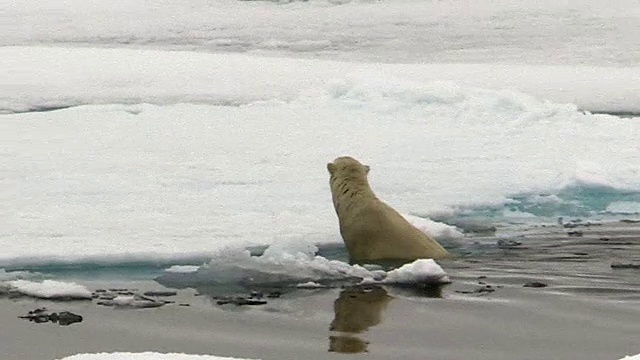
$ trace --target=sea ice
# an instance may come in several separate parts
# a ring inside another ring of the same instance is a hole
[[[15,280],[7,282],[12,289],[10,290],[32,297],[47,299],[92,299],[92,293],[85,287],[76,283],[66,282],[62,282],[51,280],[45,280],[42,282],[36,282],[24,280]]]

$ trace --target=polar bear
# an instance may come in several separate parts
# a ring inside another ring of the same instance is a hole
[[[339,220],[340,231],[352,262],[359,263],[389,261],[398,261],[407,262],[422,258],[442,259],[451,257],[449,253],[436,241],[412,225],[401,215],[388,205],[378,199],[370,187],[367,178],[370,168],[351,157],[340,157],[327,164],[327,168],[330,174],[330,183],[334,207]]]

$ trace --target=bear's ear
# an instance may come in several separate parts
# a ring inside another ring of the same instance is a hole
[[[364,165],[365,170],[366,174],[368,174],[370,170],[370,166],[366,165]]]
[[[328,171],[331,175],[333,175],[336,169],[336,166],[332,163],[327,163],[327,167]]]

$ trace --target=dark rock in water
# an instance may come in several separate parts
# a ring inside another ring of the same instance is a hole
[[[252,305],[263,305],[267,304],[267,300],[264,299],[266,295],[262,292],[253,290],[247,295],[225,296],[212,296],[212,300],[213,299],[217,300],[215,304],[220,305],[233,304],[237,306]],[[266,298],[275,298],[280,296],[282,294],[277,291],[272,293],[267,294]]]
[[[620,221],[620,222],[625,223],[640,223],[640,220],[632,219],[623,219],[621,220]]]
[[[498,247],[502,249],[510,249],[515,248],[521,245],[522,245],[521,242],[509,239],[499,239],[497,242]]]
[[[579,220],[572,220],[572,222],[566,223],[562,225],[565,228],[588,227],[595,226],[602,226],[602,224],[600,223],[582,222],[582,220],[577,219]]]
[[[581,237],[583,236],[583,232],[579,231],[571,231],[567,232],[567,234],[568,236]]]
[[[83,319],[83,317],[79,315],[70,312],[64,311],[57,314],[55,313],[51,314],[50,319],[53,323],[57,323],[62,326],[66,326],[77,322],[81,322]]]
[[[612,269],[640,269],[640,263],[612,263],[611,266]]]
[[[264,305],[268,302],[265,300],[248,297],[236,296],[238,297],[223,297],[219,299],[215,304],[220,305],[232,304],[237,306],[250,305]]]
[[[148,291],[143,293],[144,296],[159,297],[163,297],[176,296],[178,292],[174,291]]]
[[[490,285],[485,285],[485,286],[472,290],[458,290],[454,291],[457,293],[466,294],[486,294],[494,292],[496,290]]]
[[[522,286],[525,287],[540,288],[548,286],[547,285],[547,284],[540,282],[529,282],[527,283],[526,283]]]
[[[278,291],[274,291],[267,294],[267,298],[278,298],[282,296],[282,292]]]
[[[240,299],[237,301],[233,303],[238,306],[245,305],[263,305],[267,304],[267,301],[266,300],[254,299]]]
[[[181,303],[177,305],[179,306],[186,307],[190,306],[190,304],[186,303]]]
[[[41,308],[29,312],[27,316],[21,316],[18,318],[26,319],[32,322],[39,323],[44,323],[49,322],[56,323],[62,326],[67,326],[74,323],[82,322],[83,318],[82,316],[67,311],[63,311],[58,313],[48,313],[46,308]]]

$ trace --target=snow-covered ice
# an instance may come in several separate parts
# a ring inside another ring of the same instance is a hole
[[[214,54],[180,51],[89,48],[0,46],[0,52],[5,72],[0,74],[0,113],[34,111],[89,104],[136,104],[149,103],[159,105],[183,103],[235,106],[245,105],[260,101],[288,102],[301,98],[326,94],[333,89],[346,91],[351,86],[370,92],[370,97],[394,91],[415,96],[408,87],[439,90],[429,85],[435,82],[452,82],[464,88],[477,87],[520,92],[557,103],[571,103],[587,111],[640,112],[640,67],[613,67],[586,65],[452,64],[395,64],[342,62],[323,60],[248,56],[244,54]],[[440,96],[455,95],[454,86],[449,89],[442,88]],[[420,96],[405,100],[428,100]],[[140,111],[135,106],[128,109],[133,113]]]
[[[371,185],[380,197],[441,241],[464,241],[459,229],[429,220],[430,216],[488,210],[502,219],[549,217],[568,215],[585,217],[633,211],[640,202],[639,149],[640,76],[638,39],[640,12],[635,0],[622,0],[613,4],[588,1],[520,1],[428,2],[415,0],[278,2],[214,0],[205,2],[159,1],[57,1],[12,3],[0,17],[0,112],[0,219],[0,267],[76,262],[105,264],[141,261],[167,264],[212,258],[220,248],[297,242],[308,244],[341,243],[329,193],[325,164],[337,156],[351,155],[371,166]]]
[[[14,280],[6,282],[9,286],[9,290],[28,296],[37,298],[48,299],[92,299],[92,293],[85,286],[75,283],[50,280],[45,280],[41,282],[37,282],[25,280]]]
[[[630,356],[624,356],[626,357],[619,359],[622,360],[640,360],[640,354],[636,355]]]
[[[286,71],[264,72],[261,59],[243,58],[249,75],[242,81],[241,71],[229,70],[238,55],[196,54],[211,65],[195,64],[186,81],[172,83],[178,76],[168,75],[165,83],[151,71],[138,74],[141,64],[188,61],[194,54],[181,52],[163,54],[129,50],[70,49],[77,60],[35,56],[23,64],[16,58],[2,88],[2,104],[73,105],[88,103],[63,110],[4,115],[0,124],[1,150],[6,165],[0,189],[4,225],[0,235],[6,246],[0,257],[0,266],[61,261],[123,262],[128,260],[206,257],[218,248],[230,245],[274,244],[296,238],[307,243],[341,242],[327,184],[326,163],[339,155],[351,155],[372,166],[370,183],[379,196],[403,213],[422,216],[474,207],[510,204],[514,194],[553,195],[574,187],[609,188],[624,193],[640,191],[639,175],[638,119],[580,113],[573,105],[543,101],[516,91],[479,89],[414,77],[398,77],[382,68],[367,75],[337,72],[334,79],[308,84],[305,80],[325,77],[322,65],[283,59]],[[86,65],[89,82],[69,73],[80,66],[83,53],[88,58],[120,58],[127,63],[100,71]],[[459,236],[456,229],[422,221],[423,229],[448,238]],[[58,64],[67,74],[56,79],[31,73],[34,69],[50,69]],[[190,88],[189,83],[202,70],[203,76],[220,65],[215,76]],[[182,103],[208,87],[210,99],[203,103]],[[574,206],[574,199],[566,199],[559,209]],[[607,203],[587,211],[606,211]],[[266,63],[278,68],[276,59],[265,59]],[[256,82],[255,92],[249,86],[252,75]],[[55,57],[55,47],[42,52]],[[160,104],[128,103],[153,100]],[[295,69],[307,69],[300,79]],[[159,101],[165,93],[173,101]]]
[[[397,269],[389,271],[383,281],[384,283],[395,284],[423,284],[444,283],[449,282],[449,278],[443,269],[432,259],[420,259],[408,264],[406,264]]]
[[[612,2],[585,0],[559,1],[482,0],[464,1],[384,0],[240,1],[229,0],[185,1],[178,0],[114,1],[52,0],[44,2],[11,2],[3,10],[0,28],[2,45],[70,44],[74,46],[86,46],[181,49],[216,52],[241,52],[254,55],[318,58],[391,63],[521,63],[530,64],[637,66],[640,61],[640,51],[637,40],[640,36],[640,11],[636,0],[619,0]]]

